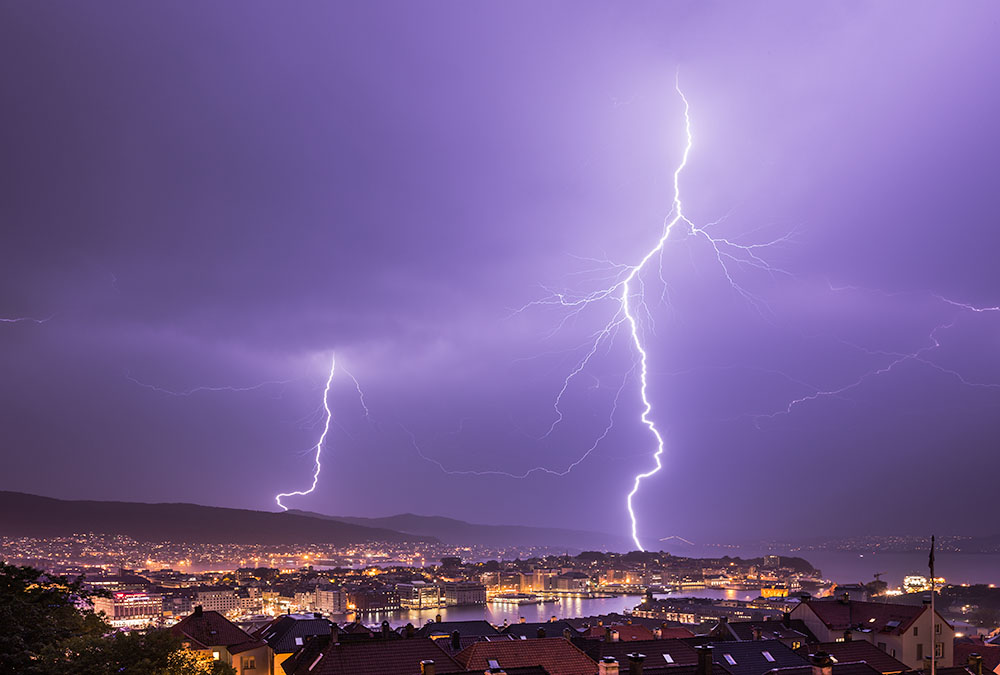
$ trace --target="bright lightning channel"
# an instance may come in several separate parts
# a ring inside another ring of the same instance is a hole
[[[625,501],[631,524],[631,537],[638,549],[644,550],[638,535],[638,524],[633,502],[643,482],[661,470],[665,441],[652,416],[653,405],[648,392],[648,356],[643,339],[643,325],[653,326],[653,316],[646,302],[645,287],[642,276],[652,260],[659,259],[659,279],[664,287],[658,300],[665,304],[669,288],[663,273],[663,252],[668,240],[681,222],[684,236],[706,243],[710,248],[710,254],[732,290],[762,313],[768,307],[763,301],[738,283],[735,277],[736,268],[751,268],[771,274],[791,275],[786,271],[773,266],[762,256],[762,251],[790,239],[792,232],[765,243],[745,244],[709,233],[709,229],[726,218],[699,227],[684,214],[680,188],[680,178],[688,162],[693,143],[689,102],[676,80],[674,88],[684,105],[685,144],[680,163],[674,169],[672,206],[664,222],[661,236],[636,264],[628,265],[605,259],[584,259],[602,266],[589,272],[603,271],[610,285],[588,293],[547,290],[548,294],[513,311],[513,316],[536,306],[556,306],[568,310],[549,335],[554,334],[591,305],[611,300],[616,307],[610,319],[576,348],[586,352],[567,375],[553,402],[555,418],[541,439],[551,436],[563,420],[562,401],[573,380],[584,372],[603,348],[610,349],[620,329],[625,326],[630,335],[630,345],[637,357],[632,369],[627,373],[614,399],[608,424],[590,447],[577,459],[562,470],[539,466],[517,473],[498,470],[453,470],[424,453],[413,434],[407,430],[414,448],[421,458],[450,475],[495,475],[513,478],[524,478],[534,473],[564,476],[588,457],[607,436],[613,428],[620,395],[629,377],[638,372],[641,403],[640,424],[646,427],[654,439],[653,468],[636,475]]]
[[[278,506],[284,511],[289,510],[282,502],[282,498],[292,496],[303,496],[311,493],[315,490],[321,470],[321,455],[330,427],[332,412],[329,406],[329,394],[332,384],[336,367],[336,359],[334,355],[331,359],[331,365],[323,396],[323,406],[326,414],[324,428],[315,447],[314,463],[315,467],[310,487],[306,490],[286,493],[280,493],[275,496],[275,500]]]
[[[612,340],[623,326],[628,329],[631,345],[637,357],[635,367],[639,375],[639,393],[641,400],[640,424],[647,428],[655,443],[652,469],[636,474],[626,498],[626,505],[631,525],[631,538],[639,550],[644,550],[638,534],[638,521],[633,503],[643,481],[661,471],[665,441],[652,416],[653,405],[648,392],[648,354],[644,345],[640,316],[651,326],[653,322],[652,314],[647,304],[642,274],[656,257],[659,264],[659,278],[664,288],[659,300],[665,302],[668,288],[663,272],[663,252],[670,236],[681,223],[685,236],[704,241],[710,246],[710,252],[732,290],[760,311],[767,308],[764,302],[737,282],[733,266],[754,268],[772,274],[789,275],[786,271],[771,265],[761,254],[762,250],[788,240],[791,233],[768,242],[753,244],[744,244],[711,234],[708,229],[720,221],[699,227],[684,214],[680,182],[693,146],[690,103],[676,81],[675,89],[684,105],[685,144],[681,159],[673,173],[673,192],[672,207],[664,223],[661,236],[635,265],[625,265],[608,261],[599,261],[615,272],[612,285],[582,295],[565,292],[552,292],[545,298],[529,303],[516,312],[538,305],[556,305],[569,309],[560,326],[592,304],[607,300],[615,302],[617,308],[609,321],[592,334],[587,352],[566,377],[554,401],[555,419],[545,435],[551,434],[563,419],[561,403],[571,381],[585,370],[604,343]]]

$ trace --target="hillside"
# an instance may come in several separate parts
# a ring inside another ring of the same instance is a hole
[[[300,513],[277,513],[176,503],[143,503],[100,501],[70,501],[14,492],[0,491],[0,535],[46,537],[88,532],[125,535],[140,541],[170,541],[196,543],[251,543],[272,544],[325,543],[341,545],[371,542],[434,541],[433,537],[314,517]]]
[[[328,516],[311,512],[295,511],[306,516],[329,519],[362,526],[385,528],[414,535],[433,537],[444,543],[454,545],[482,545],[494,547],[521,546],[543,546],[577,551],[591,549],[606,550],[631,550],[630,541],[623,537],[588,531],[513,525],[481,525],[441,516],[423,516],[410,513],[376,518],[341,516]]]

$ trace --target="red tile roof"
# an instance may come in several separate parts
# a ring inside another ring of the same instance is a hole
[[[598,665],[585,654],[563,638],[540,638],[503,642],[480,642],[472,645],[458,654],[457,658],[468,670],[484,672],[490,667],[489,660],[495,660],[500,668],[534,666],[542,666],[552,675],[597,675]]]
[[[314,647],[319,643],[318,639],[311,641],[301,650],[282,664],[283,670],[290,675],[419,675],[421,661],[434,660],[436,673],[442,674],[463,672],[463,667],[434,641],[428,638],[410,638],[395,640],[383,640],[379,639],[331,644],[326,640],[321,651]]]
[[[976,653],[982,657],[983,661],[983,671],[984,675],[990,672],[1000,673],[1000,645],[995,645],[987,644],[980,640],[956,640],[954,646],[954,661],[955,665],[962,665],[966,664],[970,655]]]
[[[899,635],[905,632],[916,619],[925,611],[925,607],[899,604],[854,601],[844,602],[839,600],[812,600],[806,604],[830,630],[843,630],[860,627],[877,632]]]

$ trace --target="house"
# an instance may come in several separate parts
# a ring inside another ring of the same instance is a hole
[[[954,665],[964,665],[978,675],[1000,675],[1000,644],[991,644],[980,637],[956,639],[954,646]]]
[[[596,662],[608,657],[613,657],[621,664],[628,662],[628,654],[633,653],[643,654],[645,658],[644,672],[653,666],[681,666],[696,665],[698,661],[698,653],[696,649],[680,640],[672,639],[663,640],[617,641],[577,639],[572,642]]]
[[[805,645],[818,641],[803,621],[796,619],[792,619],[786,614],[782,620],[750,621],[730,621],[724,617],[711,630],[709,634],[713,641],[724,641],[779,640],[787,647],[793,650],[797,650]]]
[[[206,611],[199,605],[194,608],[194,612],[173,626],[169,630],[180,638],[184,647],[191,650],[209,654],[215,659],[232,666],[239,675],[272,675],[272,653],[266,642],[252,636],[238,627],[216,611]]]
[[[920,606],[897,604],[853,601],[842,597],[834,599],[811,600],[798,604],[789,615],[794,619],[801,619],[821,642],[838,642],[850,639],[868,641],[914,670],[923,670],[925,658],[929,659],[933,649],[939,664],[943,666],[953,665],[954,628],[936,611],[932,618],[929,603]]]
[[[621,641],[625,642],[638,641],[655,640],[656,636],[653,631],[646,627],[638,624],[612,624],[601,626],[592,626],[585,632],[584,637],[591,639],[602,640],[610,642],[616,642]]]
[[[331,621],[313,614],[287,614],[278,617],[255,632],[254,637],[267,643],[271,651],[271,672],[280,673],[280,664],[304,646],[312,637],[331,634],[335,625]]]
[[[775,669],[794,667],[807,666],[809,661],[793,651],[777,640],[760,640],[758,641],[730,641],[710,643],[714,662],[723,666],[733,675],[763,675]]]
[[[510,669],[536,666],[541,666],[551,675],[598,675],[598,664],[563,637],[502,641],[483,641],[474,643],[459,653],[456,658],[467,670],[482,673],[498,668],[506,673]]]
[[[285,675],[418,675],[442,675],[465,672],[465,668],[435,641],[428,638],[393,639],[387,640],[375,638],[369,640],[348,642],[335,642],[327,637],[311,639],[304,647],[282,663],[282,669]]]
[[[807,659],[809,655],[822,651],[830,655],[833,660],[834,664],[859,663],[866,663],[883,675],[896,675],[908,670],[908,666],[871,643],[863,640],[852,640],[848,641],[817,643],[802,647],[795,651]]]
[[[516,623],[505,626],[500,632],[505,635],[510,635],[517,638],[556,637],[566,637],[568,629],[570,637],[577,637],[579,633],[574,626],[564,619],[546,622],[532,622]]]

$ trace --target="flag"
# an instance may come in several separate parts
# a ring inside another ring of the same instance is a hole
[[[935,538],[932,534],[932,539],[930,552],[928,561],[931,579],[933,580],[935,576],[934,570],[935,558]]]

